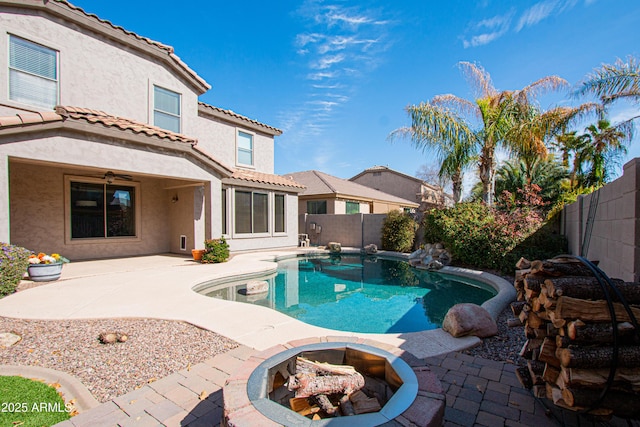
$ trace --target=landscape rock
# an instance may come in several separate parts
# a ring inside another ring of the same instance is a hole
[[[251,281],[247,283],[246,288],[246,295],[251,295],[263,293],[267,292],[269,288],[269,285],[267,281]]]
[[[4,333],[0,333],[0,348],[7,348],[12,346],[19,342],[22,339],[21,336],[10,332],[2,332]]]
[[[438,260],[431,260],[426,263],[423,262],[423,263],[426,267],[427,270],[439,270],[443,268],[443,264]]]
[[[331,253],[340,253],[341,251],[341,244],[337,242],[330,242],[327,244],[327,248],[330,252]]]
[[[498,331],[497,325],[494,319],[485,309],[478,305],[470,303],[457,304],[450,308],[445,317],[442,325],[442,329],[450,334],[454,337],[459,337],[473,335],[482,338],[484,338],[496,335]]]
[[[418,249],[410,254],[408,258],[410,260],[421,259],[426,253],[424,249]]]
[[[364,254],[371,255],[377,253],[378,250],[376,245],[374,244],[365,245],[362,251]]]

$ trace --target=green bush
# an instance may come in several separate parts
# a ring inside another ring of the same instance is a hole
[[[384,220],[382,230],[382,249],[399,252],[408,252],[412,250],[417,225],[414,219],[407,214],[397,211],[390,211]]]
[[[8,295],[14,292],[17,286],[21,280],[28,267],[28,259],[31,253],[30,251],[24,248],[4,243],[0,243],[0,297]]]
[[[566,239],[558,234],[552,226],[546,226],[538,210],[519,207],[507,211],[491,208],[480,202],[461,203],[451,208],[432,211],[425,216],[424,224],[426,241],[430,243],[442,242],[451,252],[455,262],[479,268],[496,269],[506,273],[513,273],[517,260],[522,256],[529,259],[546,259],[566,252]]]
[[[229,246],[224,237],[219,238],[221,239],[210,239],[205,241],[205,252],[202,257],[201,262],[204,263],[219,263],[227,261],[230,255]]]

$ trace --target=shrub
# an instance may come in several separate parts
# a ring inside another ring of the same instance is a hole
[[[508,211],[491,208],[480,202],[461,203],[451,208],[440,210],[433,210],[424,217],[425,237],[427,242],[443,242],[450,251],[457,262],[480,268],[495,269],[511,274],[518,259],[522,256],[529,259],[541,259],[550,258],[566,251],[566,240],[551,227],[543,227],[545,224],[538,210],[525,207],[511,207]]]
[[[205,241],[205,252],[202,256],[201,263],[219,263],[227,261],[230,255],[229,246],[224,237],[219,238],[221,239],[210,239]]]
[[[24,248],[4,243],[0,243],[0,297],[13,293],[27,270],[29,257],[32,253]]]
[[[390,211],[384,220],[382,230],[382,249],[399,252],[408,252],[412,250],[417,225],[413,218],[407,214],[397,211]]]

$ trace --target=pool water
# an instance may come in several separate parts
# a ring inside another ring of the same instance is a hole
[[[208,296],[265,306],[309,324],[330,329],[363,333],[406,333],[439,328],[449,308],[458,303],[467,302],[480,304],[497,294],[494,289],[481,282],[455,276],[415,269],[405,261],[375,257],[363,257],[356,255],[340,255],[342,256],[305,257],[279,261],[276,276],[265,279],[269,284],[268,292],[246,296],[246,284],[208,288],[201,292]]]

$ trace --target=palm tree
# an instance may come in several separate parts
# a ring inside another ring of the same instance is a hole
[[[493,85],[489,75],[481,66],[467,62],[460,62],[460,66],[470,83],[477,91],[474,103],[451,94],[437,96],[430,102],[409,106],[407,111],[412,120],[410,130],[400,131],[411,135],[413,143],[418,147],[433,148],[449,154],[457,152],[456,147],[444,148],[457,145],[467,153],[478,153],[478,168],[483,190],[483,200],[491,206],[494,197],[495,153],[496,149],[501,146],[511,150],[517,150],[523,140],[509,135],[515,124],[529,116],[535,107],[536,96],[549,90],[555,90],[566,85],[566,81],[554,76],[545,77],[518,91],[498,91]],[[547,153],[544,144],[535,146],[541,155]],[[474,121],[480,125],[476,130],[473,125]],[[471,156],[463,156],[467,161]],[[532,142],[528,140],[523,143]]]
[[[540,196],[547,206],[550,206],[557,201],[564,188],[568,178],[568,173],[566,168],[551,154],[543,158],[537,158],[531,165],[521,159],[513,159],[504,163],[496,172],[496,193],[501,195],[503,191],[508,191],[513,197],[518,198],[518,190],[522,190],[534,184],[541,188]]]
[[[598,97],[604,106],[606,106],[617,100],[625,99],[635,103],[640,103],[640,65],[639,60],[630,55],[625,62],[619,59],[613,64],[604,64],[599,68],[596,69],[582,82],[574,93],[575,96],[583,96],[588,94],[592,94]],[[633,124],[636,119],[640,118],[640,115],[636,115],[612,127],[623,133],[626,139],[632,139],[633,133]]]
[[[407,110],[411,118],[412,126],[397,129],[388,136],[391,141],[398,136],[409,137],[415,146],[425,151],[435,152],[438,161],[441,165],[438,174],[441,180],[451,180],[454,203],[460,202],[462,197],[463,172],[472,161],[474,154],[472,150],[474,137],[470,129],[465,127],[463,122],[450,111],[436,109],[423,103],[414,108],[410,106]],[[441,124],[433,128],[428,128],[429,124],[436,122]]]
[[[611,166],[619,164],[619,160],[627,153],[625,142],[630,141],[630,135],[620,131],[618,127],[611,126],[609,121],[602,119],[586,128],[587,133],[583,135],[584,143],[582,146],[582,151],[577,154],[583,162],[585,161],[590,164],[590,169],[587,175],[587,180],[586,185],[593,185],[597,187],[604,185],[610,179]]]

